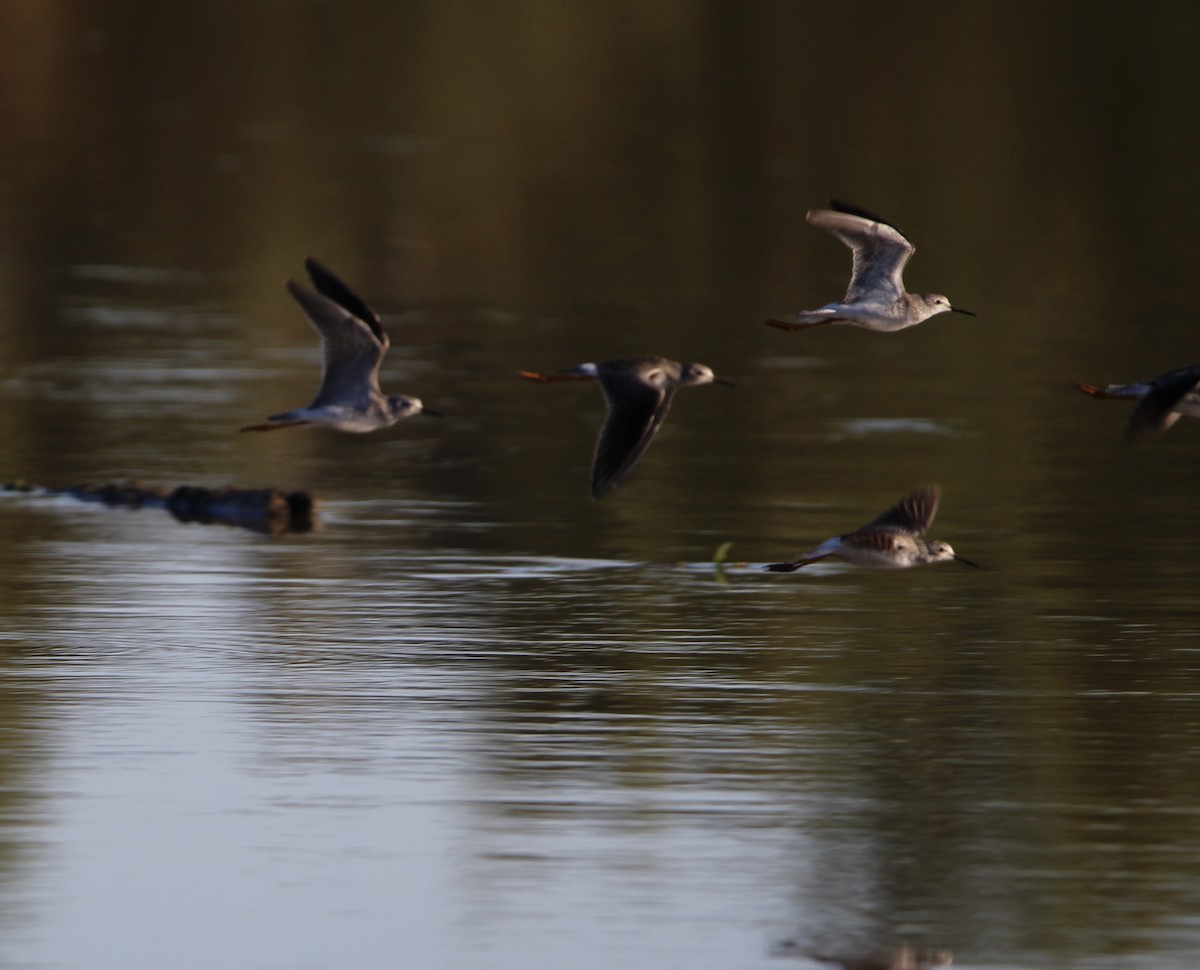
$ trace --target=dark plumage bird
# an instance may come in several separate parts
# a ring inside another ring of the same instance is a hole
[[[1162,374],[1149,381],[1123,385],[1108,385],[1102,388],[1077,381],[1074,386],[1091,396],[1104,399],[1134,399],[1140,401],[1131,416],[1126,432],[1126,440],[1132,442],[1158,435],[1166,431],[1182,416],[1200,417],[1200,363]]]
[[[556,381],[594,379],[599,382],[608,407],[607,417],[598,437],[594,455],[591,494],[596,500],[626,479],[648,447],[668,413],[675,391],[681,387],[714,383],[732,386],[730,382],[718,379],[707,365],[695,363],[681,363],[660,357],[635,358],[583,364],[552,374],[522,371],[522,377],[538,381]]]

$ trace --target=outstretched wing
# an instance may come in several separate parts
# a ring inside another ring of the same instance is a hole
[[[310,407],[318,407],[332,404],[365,405],[380,393],[378,378],[379,367],[387,348],[386,335],[382,342],[370,325],[327,296],[317,293],[289,280],[286,285],[288,291],[301,307],[321,338],[323,354],[322,384]]]
[[[895,302],[905,293],[901,273],[916,249],[897,228],[863,211],[835,201],[833,210],[812,210],[807,215],[807,221],[830,232],[853,251],[852,274],[844,302],[853,303],[865,298],[882,302]]]
[[[1164,432],[1181,417],[1174,409],[1181,399],[1194,390],[1200,382],[1200,365],[1193,365],[1158,376],[1151,384],[1149,391],[1143,396],[1131,416],[1126,433],[1127,440],[1132,442]]]
[[[651,369],[618,367],[610,368],[600,365],[597,376],[608,406],[607,416],[597,441],[593,463],[592,496],[597,499],[628,476],[648,447],[669,410],[674,392],[673,382],[664,380]]]
[[[919,536],[927,530],[935,517],[940,497],[940,488],[936,485],[926,485],[914,491],[899,502],[856,531],[853,535],[876,532],[889,532],[912,536]]]

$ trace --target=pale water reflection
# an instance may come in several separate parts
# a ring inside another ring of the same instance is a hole
[[[394,966],[396,958],[432,966],[775,966],[782,941],[869,948],[896,936],[985,951],[1048,947],[1187,945],[1190,929],[1158,920],[1195,905],[1196,883],[1177,846],[1200,835],[1188,752],[1200,747],[1200,669],[1191,640],[1113,617],[1041,616],[1042,640],[1011,639],[988,627],[1014,607],[986,603],[1006,581],[950,568],[896,577],[826,568],[801,585],[734,567],[727,587],[714,581],[711,566],[402,551],[404,536],[463,510],[395,506],[392,516],[378,503],[333,504],[325,533],[275,544],[231,530],[182,526],[146,513],[56,507],[61,538],[22,542],[28,585],[8,692],[30,722],[55,725],[18,763],[34,769],[16,825],[22,906],[9,913],[9,951],[31,965],[152,965],[327,965]],[[1088,937],[1060,940],[1067,904],[1101,912],[1115,896],[1130,919],[1119,927],[1085,919]],[[38,513],[0,504],[6,520]]]
[[[1200,953],[1200,611],[1194,592],[1200,485],[1194,422],[1135,452],[1119,447],[1123,416],[1070,386],[1158,373],[1194,361],[1199,65],[1195,6],[1169,2],[1132,13],[1075,4],[860,9],[826,4],[348,3],[174,5],[69,1],[0,9],[0,478],[55,486],[122,480],[311,490],[321,501],[319,530],[283,538],[19,493],[0,496],[0,960],[20,968],[307,967],[812,969],[804,955],[883,952],[901,941],[951,949],[964,967],[1192,970]],[[310,329],[281,287],[309,254],[327,262],[381,311],[392,339],[384,385],[416,389],[448,417],[362,437],[300,430],[250,439],[236,428],[311,395],[319,356]],[[915,291],[942,286],[981,317],[940,316],[894,336],[846,330],[783,335],[762,323],[845,287],[845,253],[803,218],[834,195],[886,213],[923,243],[907,277]],[[518,372],[647,354],[707,362],[738,387],[680,401],[634,475],[600,504],[587,497],[600,394],[548,398]],[[809,548],[928,481],[944,490],[935,531],[984,570],[946,564],[889,575],[822,563],[785,577],[755,568]],[[846,70],[846,36],[872,70]]]

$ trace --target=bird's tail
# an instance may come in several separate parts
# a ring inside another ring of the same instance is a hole
[[[835,322],[838,318],[827,311],[814,311],[802,312],[787,320],[774,318],[764,321],[767,325],[787,331],[793,331]]]
[[[519,371],[520,376],[526,379],[541,382],[551,382],[589,379],[592,375],[582,373],[568,372],[562,372],[551,374],[527,371]]]
[[[259,431],[269,431],[302,425],[311,423],[306,420],[273,421],[269,419],[267,422],[243,427],[239,429],[240,432]]]

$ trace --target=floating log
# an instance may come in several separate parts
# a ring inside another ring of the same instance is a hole
[[[21,482],[0,484],[0,490],[72,497],[81,501],[100,503],[112,507],[163,508],[180,521],[235,526],[272,535],[309,532],[316,526],[316,499],[307,491],[284,491],[272,488],[250,489],[229,485],[213,489],[201,486],[180,485],[172,489],[132,481],[126,483],[84,484],[63,488],[36,487]]]

